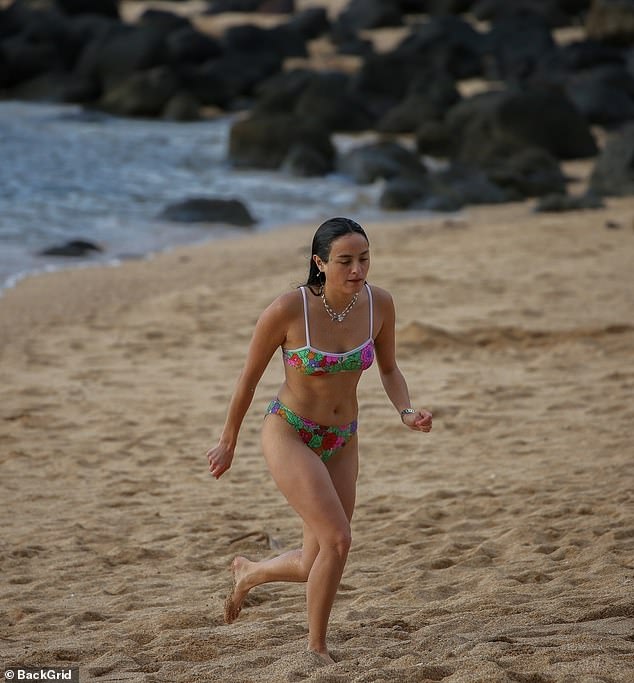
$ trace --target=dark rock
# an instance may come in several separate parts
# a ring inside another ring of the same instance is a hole
[[[417,155],[398,144],[393,142],[379,142],[359,146],[341,155],[338,165],[338,169],[341,173],[350,177],[358,184],[370,184],[379,179],[388,179],[400,176],[417,180],[425,177],[427,172]]]
[[[55,0],[56,4],[62,12],[70,15],[91,14],[104,16],[116,19],[119,18],[118,0]]]
[[[192,27],[184,27],[170,33],[166,38],[166,42],[168,57],[170,63],[180,63],[201,64],[213,59],[220,57],[222,54],[222,48],[220,42],[210,36],[200,32]]]
[[[366,58],[374,53],[374,48],[371,40],[362,38],[357,34],[348,32],[333,31],[331,35],[331,39],[336,48],[337,53],[343,55],[356,56]]]
[[[64,71],[50,71],[41,74],[30,79],[22,81],[17,85],[12,87],[6,91],[11,98],[26,101],[31,101],[65,103],[69,101],[67,95],[71,88],[76,86],[73,76]]]
[[[616,65],[610,66],[601,66],[576,74],[569,79],[566,85],[566,91],[571,101],[588,121],[598,125],[609,126],[623,123],[629,120],[634,120],[634,77],[629,74],[624,67]]]
[[[153,28],[165,34],[182,29],[193,28],[191,22],[188,18],[179,15],[169,11],[154,9],[147,9],[141,15],[138,21],[138,25]]]
[[[524,12],[516,11],[511,14],[504,15],[494,22],[488,37],[490,50],[494,59],[495,71],[487,75],[491,78],[495,78],[513,83],[523,83],[529,80],[544,59],[558,50],[547,22],[539,15],[533,12]]]
[[[388,209],[405,209],[410,208],[439,211],[455,211],[466,205],[503,203],[513,198],[514,194],[508,192],[491,182],[485,173],[480,170],[467,168],[460,165],[453,165],[447,169],[434,173],[430,173],[424,178],[414,181],[408,178],[398,177],[388,181],[380,199],[380,207]]]
[[[84,256],[93,252],[102,252],[103,250],[100,246],[92,242],[84,240],[72,240],[63,244],[50,247],[39,252],[39,255],[44,256],[52,256],[79,257]]]
[[[190,93],[186,91],[179,91],[168,100],[163,110],[163,118],[167,120],[185,122],[196,121],[200,119],[200,102]]]
[[[561,6],[560,0],[515,0],[511,3],[506,0],[477,0],[472,9],[473,14],[479,21],[495,21],[516,12],[532,13],[540,17],[550,27],[560,27],[572,23],[571,18]]]
[[[459,159],[465,162],[479,164],[489,159],[504,156],[523,147],[541,147],[560,159],[587,158],[596,154],[597,147],[587,122],[567,98],[557,90],[536,90],[489,92],[463,100],[449,111],[446,120],[452,135],[456,142],[454,152]]]
[[[31,43],[22,34],[5,39],[0,46],[0,88],[10,88],[24,81],[28,80],[52,70],[64,71],[64,66],[58,51],[53,44],[43,44]]]
[[[300,94],[293,111],[299,116],[308,120],[313,119],[330,130],[340,132],[361,131],[371,128],[374,123],[374,118],[367,109],[363,98],[348,88],[349,78],[346,74],[334,72],[317,74]]]
[[[322,125],[313,121],[306,121],[295,115],[280,114],[251,116],[235,122],[231,128],[229,144],[229,160],[237,167],[244,167],[268,169],[278,169],[294,145],[301,144],[313,149],[333,167],[335,156],[335,150],[332,144],[328,130]]]
[[[286,114],[294,110],[299,98],[312,82],[320,76],[316,72],[308,69],[294,69],[290,71],[281,71],[257,84],[254,90],[255,97],[257,98],[252,111],[254,115],[279,113]]]
[[[403,56],[424,67],[426,71],[444,71],[455,79],[475,78],[483,73],[482,59],[488,46],[488,40],[467,22],[459,17],[446,16],[433,18],[414,27],[394,50],[394,54]]]
[[[230,12],[240,13],[245,12],[251,13],[256,12],[261,1],[262,0],[212,0],[212,1],[206,11],[207,14],[216,14]]]
[[[634,42],[634,0],[594,0],[586,17],[586,33],[589,38],[616,45],[627,46]]]
[[[281,167],[282,172],[283,171],[299,177],[306,177],[323,176],[332,171],[332,162],[321,155],[315,148],[301,143],[294,145],[289,151]]]
[[[246,54],[235,53],[224,55],[218,59],[210,60],[201,65],[184,65],[179,71],[183,84],[202,104],[229,108],[232,100],[245,96],[252,96],[257,85],[280,71],[283,63],[280,57],[272,53],[261,53],[256,56]]]
[[[455,15],[467,13],[471,10],[476,0],[426,0],[423,2],[414,3],[414,8],[403,7],[403,11],[407,13],[422,13],[427,12],[434,15]]]
[[[229,28],[224,34],[222,42],[225,51],[246,55],[274,54],[281,59],[289,57],[307,57],[306,39],[299,31],[286,25],[282,25],[269,29],[262,28],[254,25],[245,24]]]
[[[515,193],[517,197],[532,197],[555,193],[564,193],[566,189],[566,180],[556,160],[545,150],[537,148],[525,148],[506,158],[489,162],[485,168],[488,179],[505,191]]]
[[[291,14],[295,12],[295,4],[294,0],[261,0],[261,1],[257,9],[258,13],[267,14]]]
[[[396,176],[388,180],[383,190],[379,199],[379,205],[382,209],[389,210],[405,210],[410,208],[425,195],[425,187],[421,179],[413,179],[400,176]]]
[[[608,139],[595,164],[590,181],[590,187],[596,193],[602,196],[634,196],[634,124],[630,124]]]
[[[331,24],[326,9],[322,7],[310,7],[298,13],[290,19],[287,25],[291,28],[297,31],[307,40],[313,40],[327,33],[331,29]]]
[[[337,18],[336,24],[354,32],[385,27],[403,26],[403,15],[398,0],[351,0]]]
[[[537,202],[534,208],[535,212],[563,212],[581,210],[593,210],[603,208],[604,204],[600,197],[591,192],[578,196],[573,196],[565,194],[551,194],[541,197]]]
[[[430,121],[424,121],[416,130],[416,146],[419,154],[426,155],[433,157],[445,158],[451,156],[454,146],[452,136],[448,126],[444,122]]]
[[[135,72],[147,70],[166,63],[167,59],[167,51],[163,33],[152,28],[123,25],[114,25],[103,34],[99,35],[85,47],[74,72],[78,77],[95,81],[102,90],[109,89],[126,80]]]
[[[156,117],[161,115],[168,102],[177,93],[179,86],[179,81],[170,67],[161,66],[145,71],[140,71],[133,74],[126,80],[107,90],[99,101],[98,106],[109,113],[121,116]]]
[[[568,71],[577,71],[595,67],[602,64],[619,65],[624,65],[624,57],[621,49],[592,40],[582,40],[573,42],[559,48],[562,62]]]
[[[191,223],[195,222],[214,223],[224,223],[244,227],[250,227],[256,222],[246,207],[240,200],[234,199],[204,198],[191,198],[168,206],[159,214],[159,219],[177,222]]]
[[[392,108],[398,105],[407,94],[412,80],[426,66],[405,55],[389,52],[380,54],[371,54],[367,56],[358,72],[354,75],[351,86],[352,90],[365,99],[366,105],[377,118],[384,115]]]
[[[206,13],[215,14],[228,12],[245,13],[285,13],[292,14],[295,10],[295,5],[294,0],[213,0]]]
[[[450,107],[459,102],[461,98],[453,79],[443,72],[435,72],[430,71],[424,76],[417,77],[410,87],[410,91],[404,100],[388,111],[377,124],[377,131],[388,133],[403,133],[416,131],[424,121],[438,121],[442,119]]]

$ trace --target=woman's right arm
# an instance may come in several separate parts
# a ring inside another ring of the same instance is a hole
[[[225,422],[218,444],[207,452],[210,473],[217,479],[231,467],[240,428],[245,415],[251,403],[259,381],[275,350],[284,343],[288,326],[288,307],[285,303],[285,297],[280,297],[269,306],[261,315],[256,324],[245,362],[229,405]]]

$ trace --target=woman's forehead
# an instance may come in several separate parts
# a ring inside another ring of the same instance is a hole
[[[337,255],[345,253],[354,254],[358,254],[369,251],[369,245],[364,236],[358,233],[350,233],[339,237],[332,241],[330,251],[331,255]]]

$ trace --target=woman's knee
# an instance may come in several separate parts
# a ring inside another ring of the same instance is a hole
[[[332,550],[342,559],[346,558],[352,543],[352,538],[350,524],[342,525],[334,529],[324,538],[320,544],[320,548],[326,547]]]

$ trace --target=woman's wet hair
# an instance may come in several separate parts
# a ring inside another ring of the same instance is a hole
[[[362,235],[369,244],[368,238],[364,230],[358,223],[351,219],[343,217],[335,217],[327,220],[319,226],[313,237],[308,278],[305,284],[314,291],[319,289],[324,283],[325,276],[321,274],[313,256],[316,255],[324,262],[328,262],[333,241],[348,234],[355,233]]]

